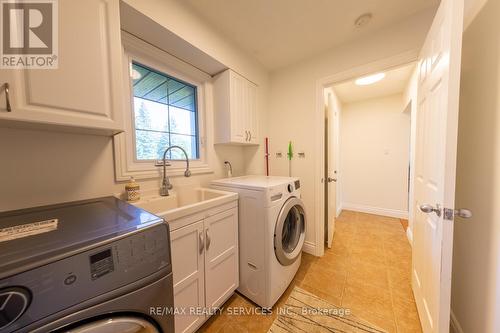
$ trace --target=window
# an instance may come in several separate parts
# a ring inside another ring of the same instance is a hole
[[[123,59],[124,96],[126,102],[123,109],[123,120],[124,132],[113,136],[115,175],[117,181],[125,181],[132,177],[139,179],[148,179],[161,178],[161,169],[156,162],[162,159],[165,149],[172,145],[178,145],[185,149],[190,160],[190,168],[193,175],[213,172],[213,162],[210,156],[209,144],[205,120],[208,105],[210,110],[212,97],[210,89],[211,76],[157,48],[125,32],[121,32],[124,50]],[[169,175],[183,177],[185,168],[184,156],[180,150],[173,148],[166,157],[171,161],[167,171]]]
[[[162,159],[165,149],[173,145],[178,145],[185,149],[190,160],[199,159],[197,108],[197,87],[144,65],[133,61],[131,71],[133,90],[133,99],[135,138],[135,157],[138,161]],[[167,155],[167,159],[184,159],[183,153],[179,150],[173,149]]]

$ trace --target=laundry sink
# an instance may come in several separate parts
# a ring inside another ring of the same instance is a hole
[[[181,187],[176,190],[171,190],[169,196],[160,196],[159,194],[143,193],[142,200],[132,203],[136,206],[163,218],[168,222],[212,208],[238,199],[238,194],[230,192],[223,191],[200,187]]]

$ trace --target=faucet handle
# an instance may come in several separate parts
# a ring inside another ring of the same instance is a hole
[[[163,161],[164,160],[157,160],[154,165],[157,167],[162,167],[164,166]],[[165,166],[171,166],[171,163],[167,161],[165,161]]]

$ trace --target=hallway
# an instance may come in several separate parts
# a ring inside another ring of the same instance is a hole
[[[335,305],[350,309],[353,314],[389,332],[409,333],[421,332],[420,324],[411,288],[411,248],[399,219],[349,211],[343,211],[337,220],[332,249],[325,250],[325,254],[321,259],[304,253],[301,266],[291,285],[280,299],[274,309],[282,307],[295,285]],[[251,313],[255,306],[237,293],[224,304],[223,314],[214,316],[200,328],[200,332],[266,332],[276,317],[276,311],[267,316]],[[228,314],[229,307],[233,314]],[[239,310],[239,315],[234,314]]]

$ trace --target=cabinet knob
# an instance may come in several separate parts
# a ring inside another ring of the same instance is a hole
[[[210,236],[209,231],[210,230],[206,229],[206,250],[208,251],[209,248],[211,243],[211,239]]]
[[[201,231],[199,234],[199,250],[200,254],[203,252],[204,248],[205,244],[204,246],[203,234]]]

